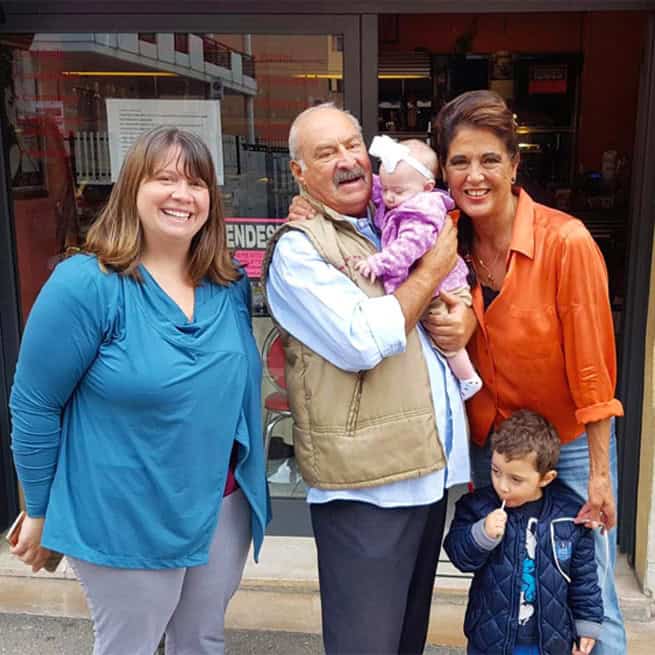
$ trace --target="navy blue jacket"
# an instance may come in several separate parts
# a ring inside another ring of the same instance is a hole
[[[597,639],[603,619],[602,599],[597,577],[593,532],[568,520],[553,523],[554,519],[575,517],[583,503],[578,495],[556,479],[544,489],[544,500],[536,529],[536,617],[541,655],[562,655],[570,652],[574,641],[579,635]],[[466,614],[464,630],[468,638],[468,654],[511,655],[517,639],[522,564],[525,551],[525,539],[528,517],[518,509],[507,508],[508,520],[504,537],[497,545],[480,543],[480,526],[473,528],[492,511],[500,507],[501,503],[493,487],[487,487],[464,496],[458,501],[453,522],[444,544],[445,549],[454,565],[461,571],[474,573]],[[554,548],[551,541],[551,525],[554,532]]]

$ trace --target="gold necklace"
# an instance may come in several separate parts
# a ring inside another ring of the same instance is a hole
[[[502,283],[498,284],[491,270],[496,267],[503,253],[506,260],[511,241],[511,232],[513,225],[513,218],[510,224],[510,237],[507,241],[506,247],[496,251],[496,254],[492,262],[488,266],[480,256],[474,253],[476,241],[479,248],[479,239],[474,235],[471,244],[471,258],[477,273],[479,264],[482,269],[489,285],[496,290],[500,290]],[[518,202],[516,196],[511,196],[512,205],[511,209],[513,217],[515,215]]]
[[[486,276],[488,285],[495,289],[499,289],[501,287],[497,283],[495,278],[490,269],[496,266],[496,265],[500,259],[501,252],[500,251],[496,253],[496,255],[494,259],[489,266],[484,261],[479,255],[473,254],[473,261],[476,261],[483,270],[485,276]]]

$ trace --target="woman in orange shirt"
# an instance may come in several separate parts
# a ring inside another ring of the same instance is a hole
[[[476,274],[478,283],[473,290],[474,321],[469,311],[453,311],[445,321],[433,323],[429,329],[444,350],[455,350],[469,339],[468,350],[485,386],[466,404],[471,427],[473,469],[477,484],[489,483],[490,471],[487,438],[492,429],[516,410],[526,408],[542,414],[556,427],[562,442],[559,477],[587,500],[578,517],[592,527],[600,523],[608,530],[616,525],[616,447],[612,417],[622,415],[622,406],[614,396],[616,379],[616,355],[607,274],[602,255],[583,223],[573,217],[534,202],[525,191],[515,187],[519,158],[515,119],[502,98],[491,91],[474,91],[462,94],[443,107],[436,122],[437,150],[445,179],[462,216],[459,223],[460,247]],[[610,564],[603,591],[605,618],[602,634],[593,655],[623,655],[626,651],[625,633],[615,590],[613,571],[616,551],[616,531],[610,531]],[[608,565],[600,542],[595,549],[601,578]]]

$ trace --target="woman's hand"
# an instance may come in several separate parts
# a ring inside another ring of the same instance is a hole
[[[422,319],[422,323],[440,349],[445,352],[455,352],[464,348],[473,334],[478,324],[473,310],[465,305],[459,298],[445,291],[440,291],[440,297],[448,309],[448,313],[434,314],[426,314]]]
[[[588,499],[581,509],[576,519],[576,523],[582,523],[587,527],[593,529],[601,525],[603,531],[613,529],[616,524],[616,507],[612,490],[611,480],[609,475],[595,475],[591,474],[589,478],[588,489]]]
[[[583,505],[576,518],[576,523],[582,523],[587,527],[594,529],[600,524],[604,530],[609,530],[616,526],[617,517],[615,500],[612,488],[612,480],[610,466],[610,443],[611,421],[609,418],[599,421],[587,423],[585,427],[588,439],[589,459],[589,474],[587,502]]]
[[[301,196],[297,195],[293,197],[289,210],[287,220],[291,221],[298,220],[306,220],[311,218],[316,214],[316,210],[312,206],[306,199]]]
[[[52,553],[50,550],[41,547],[41,539],[44,522],[44,518],[31,518],[27,515],[23,521],[21,526],[18,540],[15,546],[10,547],[11,553],[15,555],[24,563],[31,566],[34,573],[42,568]]]
[[[593,649],[595,644],[595,640],[591,638],[587,637],[580,638],[580,644],[578,648],[574,643],[572,655],[588,655]]]

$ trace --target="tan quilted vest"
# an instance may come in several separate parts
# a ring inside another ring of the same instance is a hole
[[[416,328],[408,335],[406,352],[383,359],[374,369],[356,373],[346,372],[333,365],[283,330],[279,325],[286,358],[286,377],[290,406],[294,421],[293,431],[295,454],[303,477],[308,485],[322,489],[363,488],[405,479],[415,478],[443,468],[445,464],[444,452],[438,438],[428,372]],[[272,237],[262,266],[262,281],[264,288],[274,249],[279,238],[289,230],[300,230],[309,237],[321,257],[346,275],[370,297],[382,296],[384,292],[380,282],[372,284],[354,270],[352,264],[358,258],[375,252],[374,246],[341,216],[320,205],[321,214],[310,220],[284,224]]]

